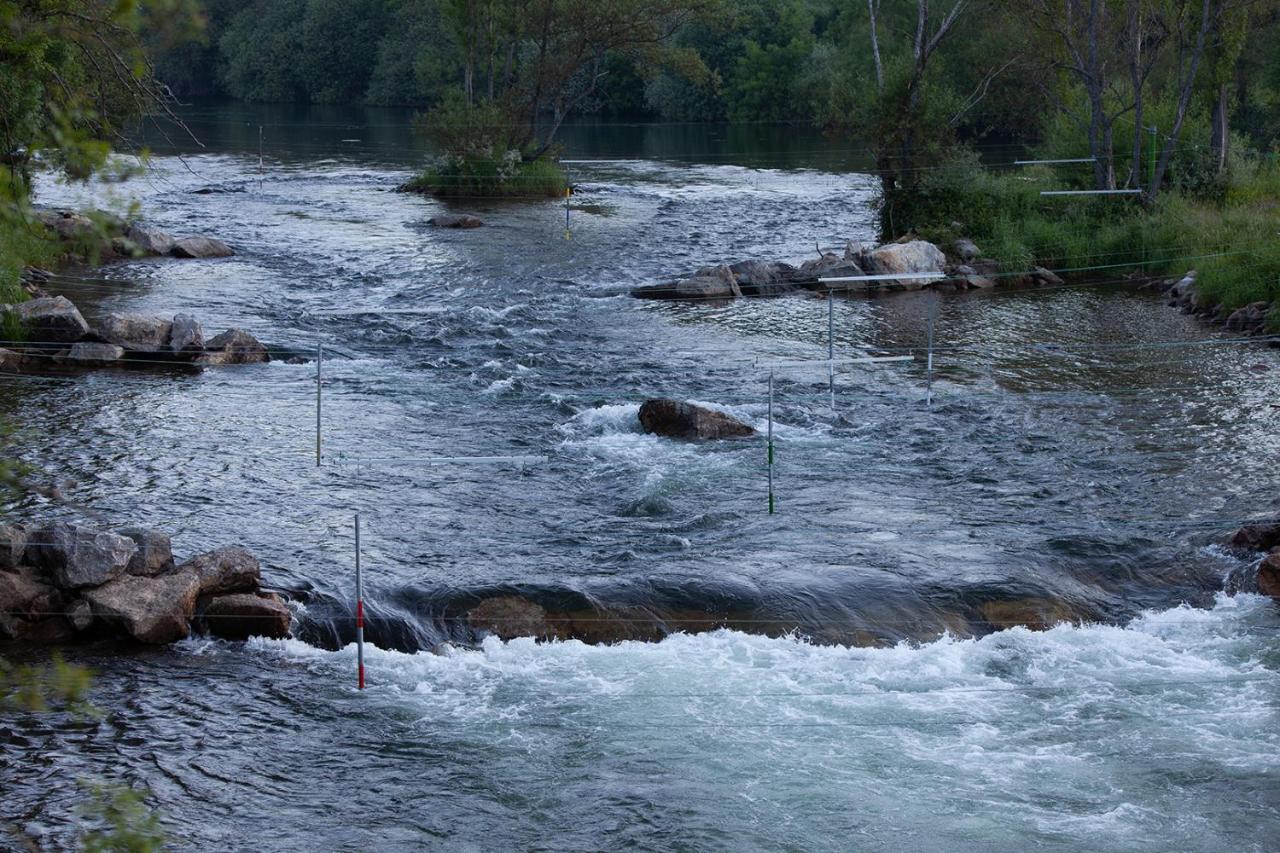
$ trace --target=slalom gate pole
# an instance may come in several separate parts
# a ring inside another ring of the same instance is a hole
[[[774,375],[771,370],[769,377],[768,405],[767,448],[768,492],[768,511],[770,515],[775,514],[775,505],[773,475],[774,456],[773,433],[773,410],[774,388]]]
[[[315,461],[316,467],[321,467],[322,437],[322,359],[323,353],[322,344],[318,343],[316,359],[316,423],[315,446]]]
[[[829,391],[831,399],[831,406],[834,414],[835,406],[834,379],[834,302],[832,289],[828,287],[827,295],[828,319],[828,345]]]
[[[365,690],[364,645],[364,613],[360,553],[360,517],[357,512],[354,519],[355,541],[355,575],[356,597],[356,633],[358,689]]]
[[[927,344],[927,374],[926,403],[929,408],[932,404],[932,391],[933,357],[935,325],[937,302],[936,293],[931,289],[929,295]]]
[[[263,157],[263,126],[259,125],[259,162],[258,166],[259,180],[259,192],[261,193],[263,186],[264,158]]]

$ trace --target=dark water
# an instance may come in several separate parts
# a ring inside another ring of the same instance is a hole
[[[832,401],[824,367],[776,369],[777,515],[767,515],[763,444],[686,445],[642,435],[635,414],[642,399],[660,394],[713,403],[763,427],[770,361],[825,356],[827,304],[802,297],[721,305],[636,303],[619,292],[722,259],[803,257],[875,235],[873,176],[846,172],[855,153],[811,134],[778,128],[583,126],[565,138],[579,191],[566,240],[562,203],[455,203],[489,223],[477,232],[437,232],[424,223],[442,204],[390,192],[423,156],[396,113],[297,113],[202,107],[190,123],[209,148],[179,159],[162,145],[147,177],[116,188],[40,187],[48,204],[138,198],[151,221],[177,234],[216,234],[237,248],[236,258],[214,262],[149,261],[113,266],[62,288],[87,311],[192,312],[212,331],[239,325],[285,353],[324,348],[323,467],[314,466],[315,364],[283,363],[210,371],[3,380],[0,415],[26,432],[25,458],[68,483],[65,506],[31,500],[11,512],[165,527],[182,555],[238,540],[262,557],[268,581],[299,596],[298,640],[241,645],[198,641],[122,659],[92,648],[72,653],[97,666],[102,722],[12,718],[1,724],[0,815],[54,847],[73,837],[77,779],[104,775],[148,785],[179,846],[208,849],[846,849],[1268,849],[1280,807],[1276,608],[1248,591],[1249,568],[1215,545],[1238,521],[1275,509],[1277,353],[1231,342],[1145,293],[1105,286],[943,297],[931,407],[926,405],[926,296],[836,302],[836,350],[916,354],[914,362],[840,368]],[[431,648],[467,639],[457,618],[479,597],[512,591],[577,612],[640,614],[676,627],[692,615],[727,620],[728,631],[608,646],[518,641]],[[360,512],[371,611],[370,692],[352,691],[352,518]],[[990,633],[993,602],[1027,602],[1094,620],[1087,626]],[[545,455],[548,461],[520,467],[425,466],[430,456]],[[265,168],[258,173],[257,124],[264,124]],[[245,192],[193,195],[208,184]]]

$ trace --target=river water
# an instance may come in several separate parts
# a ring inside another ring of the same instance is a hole
[[[238,541],[262,557],[267,582],[297,597],[297,639],[236,644],[198,640],[122,656],[106,645],[67,650],[94,669],[101,720],[11,717],[0,723],[0,817],[51,847],[70,843],[86,778],[147,785],[176,846],[194,849],[922,849],[1274,850],[1280,807],[1280,611],[1250,591],[1251,566],[1217,545],[1241,520],[1276,509],[1278,355],[1180,316],[1152,294],[1110,284],[941,296],[930,406],[924,357],[929,299],[921,294],[835,301],[835,350],[915,355],[913,361],[840,367],[832,391],[824,367],[775,367],[776,515],[769,516],[763,443],[683,444],[642,434],[635,414],[646,397],[671,396],[714,404],[764,428],[771,362],[825,357],[828,305],[814,297],[683,305],[632,301],[626,288],[743,257],[802,261],[816,249],[875,237],[875,184],[854,150],[794,129],[603,125],[572,127],[564,141],[577,190],[566,239],[563,202],[440,202],[392,192],[424,155],[397,112],[191,109],[189,126],[207,147],[152,135],[156,156],[145,176],[111,187],[39,186],[44,204],[140,203],[147,220],[174,233],[219,236],[238,250],[231,260],[121,263],[58,283],[91,317],[110,310],[196,313],[209,332],[245,327],[289,360],[221,370],[3,379],[0,416],[21,431],[24,459],[63,483],[63,502],[28,497],[9,513],[165,528],[180,556]],[[672,629],[713,619],[718,630],[606,645],[471,638],[460,618],[480,597],[514,593],[627,630],[628,619]],[[370,613],[369,691],[354,690],[353,515],[359,511]],[[545,455],[525,466],[426,466],[431,456]],[[1077,616],[1085,624],[995,631],[1004,617],[1031,612]],[[444,210],[478,213],[488,224],[477,231],[434,231],[425,220]],[[323,466],[315,467],[315,349],[323,346]]]

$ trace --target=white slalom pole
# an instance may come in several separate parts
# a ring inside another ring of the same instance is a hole
[[[318,343],[316,359],[316,420],[315,457],[316,467],[321,467],[321,446],[322,402],[322,344]]]
[[[928,348],[927,355],[927,380],[926,401],[929,408],[932,404],[932,387],[933,357],[935,322],[937,304],[935,291],[930,290],[929,295],[927,343]]]
[[[364,616],[360,551],[360,518],[357,512],[354,523],[355,537],[355,575],[356,597],[356,633],[357,653],[358,687],[361,691],[365,688],[364,649]]]
[[[773,477],[774,454],[773,437],[773,409],[774,387],[774,374],[770,371],[769,380],[768,402],[767,451],[768,489],[768,511],[770,515],[774,514],[775,508]]]
[[[835,410],[834,375],[834,305],[833,292],[829,287],[827,292],[828,312],[828,347],[829,389],[833,414]]]

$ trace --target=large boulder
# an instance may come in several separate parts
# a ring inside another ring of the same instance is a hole
[[[67,589],[97,586],[124,575],[138,547],[129,537],[59,522],[40,529],[32,535],[27,547],[28,559],[49,572],[58,588]]]
[[[33,570],[25,569],[17,571],[0,571],[0,637],[17,638],[25,636],[26,632],[23,622],[35,622],[57,615],[62,605],[61,595],[56,588],[49,584]]]
[[[24,364],[24,358],[20,353],[4,348],[0,348],[0,371],[15,371],[21,368]],[[4,308],[0,305],[0,315],[4,314]]]
[[[194,259],[231,257],[235,252],[224,243],[215,239],[206,237],[189,237],[175,242],[170,252],[174,257]]]
[[[165,232],[135,223],[131,225],[125,235],[126,239],[140,252],[146,255],[159,256],[170,254],[175,245],[175,240]]]
[[[1268,551],[1280,545],[1280,519],[1273,519],[1254,522],[1246,525],[1237,530],[1229,540],[1229,545],[1234,548],[1250,551]]]
[[[150,353],[158,352],[166,348],[172,332],[173,323],[165,318],[134,313],[110,313],[101,320],[96,331],[107,342],[122,347],[129,352]]]
[[[883,245],[862,254],[863,264],[868,274],[876,275],[914,274],[936,272],[941,273],[946,263],[945,254],[934,244],[920,240],[910,241]],[[940,280],[945,277],[939,274],[936,278],[892,280],[884,282],[887,286],[905,289],[918,289],[934,281]]]
[[[654,399],[643,402],[639,412],[639,419],[646,433],[681,439],[736,439],[754,436],[757,432],[751,427],[722,412],[685,402],[671,399]]]
[[[117,345],[92,342],[80,342],[72,345],[68,351],[56,358],[62,362],[85,367],[99,367],[116,365],[124,358],[126,353],[125,349]]]
[[[261,363],[269,361],[268,351],[257,339],[243,330],[231,329],[216,336],[207,343],[206,352],[195,360],[204,365],[227,365]]]
[[[0,570],[16,568],[22,564],[29,535],[28,529],[24,526],[20,525],[0,524]]]
[[[1245,306],[1231,313],[1227,318],[1225,325],[1227,330],[1249,334],[1259,334],[1265,330],[1267,317],[1271,307],[1271,303],[1260,301]]]
[[[186,638],[190,632],[190,622],[201,587],[201,578],[194,571],[178,571],[171,574],[155,577],[127,575],[85,592],[84,599],[89,603],[96,618],[123,631],[140,643],[163,644]]]
[[[793,280],[799,285],[810,289],[824,291],[830,290],[839,291],[864,290],[868,287],[866,282],[827,282],[820,280],[825,278],[860,277],[865,274],[863,269],[848,250],[844,255],[825,253],[818,258],[803,262],[793,275]]]
[[[202,326],[193,316],[185,313],[179,313],[173,318],[168,344],[171,351],[178,355],[197,355],[203,352],[205,348],[205,341]]]
[[[729,271],[733,274],[742,296],[766,297],[779,295],[794,290],[793,281],[796,275],[796,269],[788,264],[778,262],[744,261],[729,265]]]
[[[231,546],[217,549],[197,556],[179,566],[178,571],[192,574],[198,577],[201,595],[214,595],[238,592],[255,592],[261,584],[261,568],[257,559],[245,548],[238,546]]]
[[[160,531],[138,527],[129,527],[117,531],[121,535],[127,537],[135,543],[137,548],[127,567],[127,573],[142,576],[154,576],[174,570],[175,564],[171,548],[171,541],[168,535]]]
[[[496,596],[481,601],[467,613],[468,624],[473,630],[487,632],[506,640],[522,637],[544,638],[549,635],[545,609],[537,604],[519,596]]]
[[[1258,593],[1280,600],[1280,551],[1272,551],[1259,565],[1257,577]]]
[[[428,219],[428,224],[437,227],[460,229],[472,229],[481,227],[485,224],[477,217],[470,215],[439,214]]]
[[[89,325],[74,304],[61,295],[48,298],[37,298],[12,306],[10,310],[15,314],[27,333],[29,341],[34,344],[49,343],[72,343],[79,340],[89,333]]]
[[[281,639],[288,636],[291,622],[291,615],[287,606],[278,595],[271,593],[239,593],[213,597],[204,608],[199,620],[207,633],[227,640],[245,640],[253,636]]]
[[[60,238],[67,241],[78,241],[95,239],[99,230],[91,218],[81,213],[70,211],[42,211],[37,215],[40,221]]]

